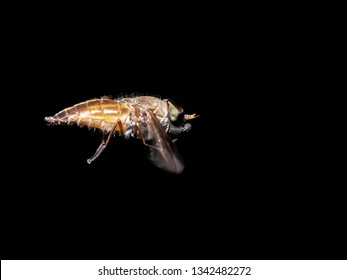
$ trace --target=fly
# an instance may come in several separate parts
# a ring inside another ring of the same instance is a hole
[[[149,148],[149,158],[153,164],[162,169],[174,173],[181,173],[184,168],[184,163],[174,143],[169,134],[175,135],[191,130],[191,124],[186,121],[196,118],[196,114],[189,115],[183,113],[183,108],[170,99],[162,99],[150,96],[139,96],[128,98],[119,98],[113,99],[106,97],[88,100],[67,108],[50,117],[45,117],[45,121],[52,124],[75,124],[86,127],[99,129],[102,133],[102,141],[94,155],[86,160],[89,164],[98,158],[109,142],[112,135],[116,133],[122,135],[126,138],[132,137],[137,138],[142,140],[143,144]]]

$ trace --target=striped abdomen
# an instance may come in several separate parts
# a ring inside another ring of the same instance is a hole
[[[51,117],[47,117],[44,119],[48,122],[55,124],[65,123],[70,124],[76,124],[80,126],[86,126],[92,128],[97,128],[105,132],[109,132],[114,124],[119,120],[124,124],[125,118],[129,116],[130,110],[128,106],[118,100],[116,100],[105,98],[99,99],[94,99],[79,103],[71,107],[65,109],[59,112]],[[119,131],[118,125],[115,129]]]

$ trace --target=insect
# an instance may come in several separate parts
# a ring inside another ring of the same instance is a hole
[[[112,135],[117,134],[122,135],[126,138],[132,137],[137,138],[142,140],[143,144],[149,148],[149,159],[158,167],[169,172],[176,173],[181,173],[184,168],[184,163],[174,143],[169,134],[177,135],[182,132],[188,132],[191,128],[191,124],[186,122],[199,116],[195,114],[183,114],[183,108],[170,99],[162,99],[151,96],[137,96],[135,97],[118,98],[114,99],[106,97],[88,100],[67,108],[50,117],[45,117],[45,121],[51,124],[75,124],[92,128],[99,129],[102,133],[102,141],[100,145],[93,156],[86,160],[89,164],[98,158],[109,142]]]

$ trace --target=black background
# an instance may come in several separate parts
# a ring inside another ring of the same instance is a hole
[[[306,88],[299,85],[301,77],[296,74],[302,66],[290,62],[292,53],[285,49],[288,43],[278,36],[280,30],[269,30],[270,26],[239,19],[228,21],[228,17],[213,17],[192,11],[167,18],[165,14],[154,19],[149,16],[129,13],[124,17],[84,15],[76,11],[70,16],[65,10],[64,17],[48,13],[42,18],[32,18],[29,25],[21,24],[16,35],[19,39],[12,46],[8,70],[4,78],[8,84],[2,106],[4,114],[3,147],[5,162],[2,202],[3,230],[2,259],[282,259],[329,259],[344,244],[339,241],[341,222],[337,217],[342,205],[338,202],[331,206],[331,202],[341,190],[331,180],[331,173],[320,165],[316,142],[312,141],[311,130],[315,128],[307,112],[313,102]],[[197,113],[200,117],[192,121],[192,130],[180,135],[176,144],[186,164],[186,170],[180,175],[169,174],[153,166],[146,157],[146,149],[139,140],[115,137],[100,157],[89,166],[86,162],[101,142],[101,133],[74,126],[47,126],[43,119],[79,102],[105,95],[117,97],[133,93],[153,95],[173,99],[183,107],[186,113]]]

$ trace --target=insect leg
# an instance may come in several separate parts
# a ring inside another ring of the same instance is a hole
[[[105,135],[103,132],[102,137],[102,142],[98,148],[95,153],[91,158],[87,159],[87,163],[89,164],[97,158],[106,147],[105,140]],[[110,134],[111,136],[111,133]]]
[[[87,163],[89,164],[97,158],[98,158],[101,153],[106,147],[111,137],[117,126],[120,122],[119,119],[113,126],[110,131],[106,140],[105,142],[105,135],[107,135],[103,133],[102,138],[102,142],[98,148],[97,149],[95,153],[91,158],[87,159]]]
[[[144,145],[149,147],[154,148],[159,150],[159,148],[155,146],[147,144],[143,135],[142,129],[141,129],[140,125],[136,124],[135,127],[135,131],[137,131],[138,130],[140,134],[140,136]]]

